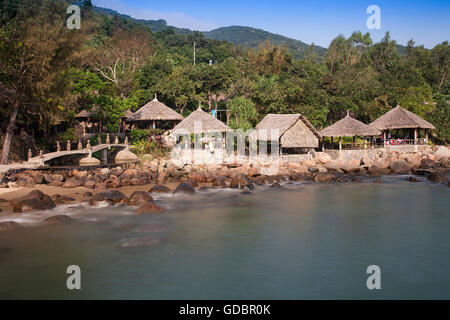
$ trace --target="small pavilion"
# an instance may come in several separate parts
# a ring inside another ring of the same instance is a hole
[[[367,144],[366,136],[367,137],[379,136],[382,133],[378,130],[351,117],[350,116],[347,110],[347,115],[342,119],[331,125],[325,128],[319,132],[321,136],[326,137],[331,137],[332,143],[334,137],[339,137],[339,150],[342,150],[342,137],[353,137],[353,141],[355,142],[356,135],[357,136],[363,137],[365,142],[363,147],[366,148]]]
[[[269,114],[264,117],[264,119],[256,125],[254,133],[258,141],[266,141],[269,143],[278,142],[280,154],[283,154],[283,151],[302,150],[310,150],[318,147],[321,137],[319,133],[303,115],[299,114]]]
[[[125,120],[131,124],[131,129],[137,128],[144,129],[150,128],[154,128],[172,129],[175,125],[179,121],[183,120],[183,116],[159,101],[155,94],[155,98],[151,101],[150,101],[128,117],[128,118]]]
[[[369,124],[371,127],[383,132],[383,140],[384,144],[424,144],[428,144],[428,136],[429,130],[436,129],[433,125],[415,114],[397,105],[397,106]],[[409,130],[409,137],[413,137],[413,139],[409,138],[394,139],[390,140],[387,136],[390,135],[390,130],[398,130],[400,129]],[[418,139],[418,130],[422,128],[425,132],[425,139]]]
[[[224,133],[233,130],[225,124],[219,120],[215,118],[210,114],[206,112],[201,109],[201,105],[199,105],[198,109],[193,112],[187,117],[177,125],[174,127],[173,133],[176,137],[183,136],[194,134],[209,134]],[[224,137],[221,143],[225,141]]]
[[[87,133],[102,133],[102,119],[104,119],[104,114],[102,110],[97,106],[93,106],[90,111],[84,109],[74,116],[80,124],[83,136]]]

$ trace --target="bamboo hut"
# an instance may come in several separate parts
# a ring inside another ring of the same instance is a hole
[[[183,116],[178,113],[164,104],[158,101],[156,95],[154,99],[143,106],[127,118],[127,122],[131,123],[131,128],[133,129],[136,127],[144,129],[150,126],[153,128],[157,128],[157,121],[159,126],[163,126],[168,124],[169,128],[167,129],[172,129],[175,124],[175,122],[183,120]]]
[[[203,133],[223,133],[229,131],[233,131],[228,126],[219,120],[215,118],[210,114],[202,110],[200,104],[198,109],[193,112],[186,118],[174,127],[174,134],[178,134],[180,133],[184,134]]]
[[[319,133],[303,115],[299,114],[269,114],[259,123],[258,123],[255,129],[253,137],[260,141],[266,141],[271,143],[275,141],[279,143],[279,148],[281,155],[283,151],[292,150],[306,150],[318,147],[321,136]]]
[[[390,133],[390,130],[407,129],[414,132],[410,132],[410,136],[414,136],[414,139],[403,139],[401,140],[408,143],[411,142],[418,143],[418,130],[421,129],[425,130],[425,140],[422,141],[427,144],[428,136],[428,131],[436,128],[433,125],[415,114],[397,105],[397,106],[369,124],[373,128],[374,128],[383,132],[383,136],[384,144],[388,143],[387,137],[387,133]]]
[[[202,146],[208,144],[215,144],[216,148],[224,148],[225,144],[225,138],[222,134],[229,131],[233,131],[228,126],[208,113],[203,111],[199,105],[198,109],[193,112],[176,126],[173,131],[176,141],[179,141],[179,137],[184,137],[185,143],[191,143],[188,137],[193,134],[200,135],[195,138],[196,143],[200,142]],[[202,138],[201,135],[205,135]]]
[[[102,132],[102,120],[105,116],[103,111],[97,106],[93,106],[90,112],[84,109],[74,116],[80,124],[83,136],[87,133],[93,133],[98,132],[98,133]]]
[[[355,119],[350,116],[347,110],[347,115],[342,119],[331,125],[325,128],[318,133],[324,137],[331,137],[332,142],[334,137],[339,137],[339,150],[343,149],[342,148],[342,137],[353,137],[354,141],[356,136],[364,137],[371,136],[377,136],[382,133],[378,130]]]

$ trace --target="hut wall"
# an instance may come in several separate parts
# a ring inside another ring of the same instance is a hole
[[[293,148],[300,147],[307,148],[305,147],[312,148],[316,148],[320,145],[318,139],[310,129],[299,119],[294,125],[285,132],[281,138],[281,144],[283,148]]]

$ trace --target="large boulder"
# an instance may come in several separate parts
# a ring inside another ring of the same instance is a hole
[[[391,171],[388,167],[383,167],[371,166],[367,168],[370,175],[375,176],[388,175],[392,172]]]
[[[410,168],[407,163],[403,160],[395,160],[391,162],[389,167],[395,175],[396,174],[409,174],[410,170]]]
[[[334,173],[326,172],[318,172],[320,173],[315,173],[312,178],[312,179],[314,182],[325,183],[330,183],[335,181],[337,177]]]
[[[435,165],[435,161],[429,158],[422,158],[420,164],[420,168],[423,169],[428,169],[434,166]]]
[[[0,232],[13,231],[22,231],[26,229],[15,221],[3,221],[1,222],[0,223]]]
[[[254,178],[253,177],[253,181],[257,184],[262,185],[270,184],[272,182],[270,178],[268,176],[264,175],[260,175]]]
[[[189,179],[184,179],[180,181],[183,183],[189,184],[191,185],[195,188],[199,186],[197,182],[197,181]]]
[[[11,203],[14,212],[21,212],[40,211],[53,209],[56,206],[54,202],[51,197],[45,194],[38,190],[33,190],[25,196],[21,198],[11,201]]]
[[[433,154],[433,157],[438,161],[439,161],[445,158],[449,158],[450,156],[450,150],[448,147],[444,146],[439,146],[435,151]]]
[[[71,197],[58,194],[56,194],[51,197],[54,200],[55,204],[63,204],[75,201],[75,199]]]
[[[194,188],[191,184],[185,183],[180,183],[177,187],[173,193],[176,194],[176,193],[193,194],[196,192]]]
[[[147,192],[152,193],[169,193],[170,191],[170,189],[166,186],[160,184],[156,184]]]
[[[430,175],[428,177],[429,180],[434,182],[443,183],[447,183],[449,181],[447,177],[443,174],[435,173],[430,173]]]
[[[83,181],[75,177],[72,177],[65,181],[63,185],[61,186],[64,188],[73,188],[80,187],[83,183]]]
[[[32,177],[36,185],[37,184],[43,184],[45,182],[45,178],[44,175],[38,172],[32,172]]]
[[[415,154],[407,155],[405,158],[406,163],[407,161],[408,166],[412,168],[416,168],[420,166],[421,164],[421,157],[420,153],[413,153]]]
[[[142,205],[142,206],[135,210],[135,213],[138,214],[147,214],[160,213],[164,211],[164,209],[163,208],[158,206],[152,201],[151,201]]]
[[[124,194],[121,192],[117,190],[108,190],[95,194],[94,196],[91,200],[95,203],[97,201],[106,201],[111,204],[115,204],[119,203],[125,198],[126,198]]]
[[[116,167],[111,169],[110,172],[112,174],[113,174],[118,177],[119,176],[124,172],[122,168],[119,166]]]
[[[254,189],[254,185],[251,179],[251,178],[246,175],[242,174],[238,174],[232,179],[230,187],[232,188],[245,189],[250,189],[250,190]]]
[[[75,220],[74,219],[66,215],[56,215],[47,218],[43,220],[43,223],[47,224],[58,225],[70,224],[71,223]]]
[[[132,206],[140,206],[148,202],[154,201],[153,200],[153,199],[149,193],[144,191],[134,191],[129,198],[129,205]]]
[[[322,164],[326,164],[331,161],[331,157],[327,154],[323,152],[316,152],[314,158],[316,161]]]
[[[297,173],[290,175],[290,177],[289,177],[291,181],[299,182],[311,180],[311,177],[309,173]]]
[[[84,187],[92,189],[94,189],[95,185],[96,185],[96,181],[94,180],[87,180],[84,185]]]

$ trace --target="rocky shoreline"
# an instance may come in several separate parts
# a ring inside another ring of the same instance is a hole
[[[110,168],[78,168],[70,170],[52,169],[13,171],[0,176],[3,188],[16,188],[33,191],[23,194],[10,192],[9,200],[0,197],[0,214],[25,213],[50,210],[61,204],[87,203],[94,206],[101,202],[137,207],[134,214],[147,214],[160,213],[165,210],[154,203],[152,195],[156,193],[192,194],[212,188],[232,188],[250,191],[257,185],[265,185],[278,189],[283,183],[309,181],[316,183],[350,183],[358,182],[365,176],[375,183],[383,182],[379,179],[382,175],[399,174],[408,174],[426,177],[430,181],[445,185],[450,187],[449,175],[450,171],[450,149],[443,146],[414,153],[382,152],[374,159],[365,158],[348,160],[333,160],[326,153],[317,152],[312,159],[299,162],[281,162],[276,174],[263,174],[270,165],[266,163],[233,165],[180,165],[166,159],[152,161],[126,167],[117,166]],[[72,222],[72,218],[62,215],[47,217],[42,223],[49,224],[64,224]],[[0,222],[0,231],[23,230],[23,226],[13,221]],[[38,189],[53,187],[51,196]],[[412,182],[421,181],[413,176],[407,179]]]

